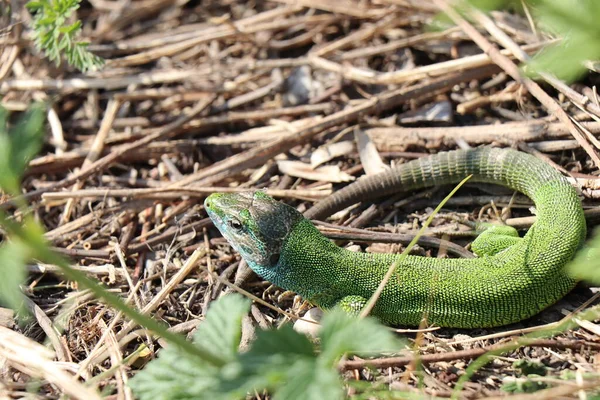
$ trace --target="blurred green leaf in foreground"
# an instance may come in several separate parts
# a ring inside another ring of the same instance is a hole
[[[43,135],[42,129],[45,117],[44,108],[40,103],[31,107],[19,120],[16,124],[9,124],[9,112],[0,106],[0,188],[6,193],[13,195],[19,194],[20,182],[23,173],[30,160],[40,151],[42,145]]]
[[[20,192],[20,182],[24,171],[29,162],[40,150],[43,142],[43,127],[45,116],[44,106],[40,104],[35,104],[14,123],[11,123],[8,111],[0,106],[0,188],[4,195],[18,196]],[[2,240],[0,247],[0,302],[16,310],[21,310],[22,294],[18,286],[24,282],[26,276],[25,263],[33,257],[32,243],[39,244],[44,243],[41,229],[31,216],[25,215],[21,225],[8,218],[5,214],[0,212],[0,225],[4,228]],[[27,238],[10,235],[16,230],[23,232]]]
[[[599,263],[600,257],[600,230],[597,229],[594,234],[593,237],[586,242],[582,249],[579,250],[572,262],[567,265],[567,272],[575,279],[584,281],[591,284],[600,285],[600,267]]]
[[[564,81],[571,82],[579,78],[586,72],[585,61],[600,59],[600,1],[596,0],[529,0],[527,4],[531,3],[533,12],[542,29],[562,38],[561,42],[546,49],[536,55],[528,65],[534,72],[544,71],[552,73]]]
[[[242,318],[249,310],[250,302],[238,295],[227,295],[214,302],[195,335],[193,344],[224,358],[227,362],[222,366],[218,367],[182,352],[174,346],[161,350],[158,359],[152,361],[129,382],[134,392],[142,400],[221,399],[243,399],[247,394],[269,390],[274,399],[297,400],[340,399],[344,397],[344,389],[336,368],[337,362],[345,353],[372,354],[384,351],[398,351],[403,348],[403,343],[390,331],[371,318],[359,319],[348,315],[340,309],[325,314],[319,336],[320,341],[319,352],[307,337],[296,332],[288,324],[279,329],[259,331],[255,340],[246,352],[238,353]]]
[[[539,52],[524,66],[528,74],[534,77],[539,73],[543,72],[553,74],[558,78],[569,83],[581,78],[587,71],[584,63],[589,60],[594,61],[600,60],[600,1],[596,0],[464,0],[454,5],[459,12],[469,20],[468,8],[473,7],[485,12],[501,9],[522,14],[528,12],[531,17],[531,22],[535,24],[535,29],[560,39],[558,43],[548,46]],[[454,25],[445,14],[439,13],[430,25],[433,30],[446,29]]]

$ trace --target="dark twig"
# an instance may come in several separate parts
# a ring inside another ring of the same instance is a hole
[[[439,362],[445,362],[461,360],[468,360],[476,358],[484,354],[504,347],[507,343],[501,343],[495,345],[472,349],[441,353],[431,354],[426,354],[417,356],[413,355],[400,357],[381,358],[369,360],[350,360],[342,361],[339,366],[340,370],[345,371],[367,367],[380,368],[398,367],[407,365],[417,360],[424,365]],[[566,349],[579,350],[600,350],[600,343],[591,342],[576,340],[538,339],[526,343],[525,347],[545,347],[562,350]]]

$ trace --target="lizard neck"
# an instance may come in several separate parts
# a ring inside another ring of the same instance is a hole
[[[293,291],[310,300],[317,296],[321,297],[326,293],[330,293],[336,278],[331,274],[324,275],[323,266],[337,264],[341,249],[320,233],[316,227],[308,219],[300,218],[282,244],[279,261],[275,266],[267,268],[259,266],[251,266],[261,277],[283,288]],[[320,306],[323,301],[318,301]]]

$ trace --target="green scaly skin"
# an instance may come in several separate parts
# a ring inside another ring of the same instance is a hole
[[[417,326],[425,315],[429,323],[447,327],[469,328],[501,326],[528,318],[557,301],[573,288],[577,282],[565,274],[564,267],[581,245],[586,235],[586,227],[581,204],[574,189],[565,178],[545,163],[527,154],[505,149],[480,148],[473,150],[447,152],[409,162],[383,174],[359,180],[311,209],[307,214],[318,215],[325,210],[331,211],[357,201],[352,196],[352,187],[367,188],[371,196],[461,181],[467,175],[473,174],[471,181],[500,184],[522,192],[531,198],[536,206],[537,221],[521,239],[513,228],[498,226],[487,229],[472,244],[479,258],[471,259],[443,259],[409,256],[400,264],[378,300],[371,314],[391,325]],[[281,287],[296,292],[325,309],[339,304],[349,312],[357,312],[376,289],[391,264],[398,258],[398,254],[373,254],[352,252],[339,247],[322,235],[311,222],[290,206],[274,200],[262,192],[236,194],[213,194],[206,199],[205,206],[216,226],[259,276]]]

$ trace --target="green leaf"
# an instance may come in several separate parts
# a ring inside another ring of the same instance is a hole
[[[11,150],[10,141],[8,135],[0,133],[0,170],[3,173],[0,173],[0,189],[4,190],[6,193],[15,194],[19,192],[19,176],[13,172],[10,162],[11,156]]]
[[[23,295],[20,289],[20,285],[24,283],[26,278],[26,273],[25,264],[31,258],[31,253],[26,245],[16,241],[14,242],[5,242],[0,248],[0,302],[4,303],[10,308],[19,312],[24,311],[22,303]]]
[[[201,323],[194,336],[194,343],[214,355],[227,361],[233,360],[236,356],[241,337],[241,323],[243,316],[247,314],[250,307],[250,301],[237,294],[230,294],[220,298],[211,304],[205,320]]]
[[[547,71],[568,82],[574,81],[587,72],[586,68],[582,65],[583,61],[596,59],[600,58],[600,45],[597,39],[600,35],[600,26],[597,22],[600,15],[600,3],[596,0],[543,0],[538,2],[537,6],[533,8],[536,19],[543,28],[556,34],[563,39],[561,43],[541,52],[528,65],[533,73]]]
[[[543,50],[523,67],[528,75],[535,78],[542,72],[550,73],[565,81],[571,82],[581,77],[588,72],[582,61],[600,59],[600,44],[597,39],[600,35],[600,25],[597,20],[600,16],[600,1],[596,0],[528,0],[525,4],[532,13],[536,24],[543,30],[552,33],[561,38],[561,43]],[[521,0],[463,0],[455,2],[454,7],[466,20],[470,18],[469,8],[474,7],[485,12],[495,9],[514,10],[519,13],[523,14],[523,4]],[[430,30],[446,29],[454,25],[445,14],[436,15],[430,25]]]
[[[391,352],[396,352],[400,350],[404,347],[404,343],[400,340],[387,328],[374,319],[369,317],[361,319],[349,315],[341,309],[335,309],[325,315],[319,334],[321,342],[322,351],[319,357],[321,363],[328,366],[332,366],[346,353],[357,354]]]
[[[88,51],[86,47],[76,48],[77,43],[75,37],[81,30],[82,23],[79,19],[72,24],[68,24],[71,16],[79,7],[80,0],[55,0],[51,2],[39,0],[28,3],[28,9],[33,15],[33,37],[35,45],[42,50],[49,59],[59,65],[62,53],[70,64],[84,72],[92,68],[100,67],[104,64],[104,60]]]
[[[161,352],[158,359],[152,362],[129,382],[136,396],[142,400],[185,399],[239,399],[253,393],[268,390],[276,400],[312,400],[341,399],[345,396],[342,383],[334,366],[330,363],[320,361],[328,355],[316,355],[313,345],[308,338],[294,331],[289,324],[278,330],[259,331],[249,350],[241,355],[237,353],[241,317],[247,310],[247,302],[234,295],[219,298],[211,307],[206,318],[195,335],[196,344],[219,355],[228,361],[223,367],[215,367],[172,346]],[[324,346],[336,355],[329,359],[336,359],[350,348],[365,351],[398,348],[398,342],[388,330],[372,320],[361,320],[353,318],[338,310],[329,315],[324,335]],[[366,336],[350,338],[357,334]]]
[[[76,21],[75,23],[59,28],[59,32],[66,34],[74,34],[78,32],[82,25],[81,21]]]
[[[540,24],[547,29],[562,35],[567,36],[572,32],[586,32],[590,35],[596,32],[600,31],[600,28],[597,23],[597,19],[600,12],[600,3],[596,0],[538,0],[538,5],[534,9],[535,14],[540,20]]]
[[[322,334],[323,352],[317,357],[312,343],[307,337],[294,331],[290,325],[285,325],[279,330],[259,331],[249,350],[241,355],[237,353],[242,316],[248,311],[248,302],[235,295],[228,295],[213,303],[205,320],[195,334],[195,345],[200,346],[206,351],[225,360],[225,364],[221,367],[210,365],[197,357],[193,357],[172,346],[161,352],[158,359],[150,363],[145,369],[132,379],[130,384],[135,393],[141,400],[184,399],[237,399],[267,389],[275,399],[305,400],[312,399],[341,399],[344,395],[343,386],[333,363],[345,352],[365,352],[400,349],[400,343],[389,330],[373,320],[352,318],[340,310],[334,311],[326,317]]]
[[[288,377],[290,378],[282,388],[276,392],[272,399],[276,400],[331,400],[342,399],[344,394],[341,381],[337,372],[333,369],[320,366],[309,360],[300,360],[288,369]]]
[[[5,108],[0,106],[0,135],[6,135],[8,131],[8,127],[7,127],[9,112]]]
[[[6,127],[8,117],[8,113],[0,107],[0,172],[0,188],[11,194],[18,194],[21,177],[30,160],[40,151],[43,141],[43,125],[45,117],[43,105],[37,103],[28,110],[20,119],[18,123],[7,132]]]
[[[129,381],[129,385],[140,400],[207,399],[212,395],[213,390],[219,383],[219,368],[213,366],[208,363],[203,363],[197,358],[184,353],[175,346],[170,346],[160,352],[158,359],[151,362],[140,372]]]
[[[291,325],[287,324],[276,330],[258,331],[256,340],[253,343],[251,349],[244,356],[250,359],[253,358],[261,358],[270,356],[276,353],[286,356],[315,356],[314,347],[308,338],[304,335],[294,331]]]
[[[527,64],[526,71],[528,75],[533,77],[540,72],[549,72],[555,75],[560,79],[565,81],[570,82],[582,77],[587,71],[583,63],[589,59],[594,59],[600,56],[600,46],[594,39],[585,35],[581,36],[574,33],[567,41],[544,50],[533,57],[531,61]]]
[[[596,229],[592,238],[587,242],[583,248],[579,250],[574,259],[566,267],[566,272],[575,279],[585,281],[592,284],[600,284],[600,230]]]
[[[230,369],[221,383],[220,392],[228,392],[242,397],[246,392],[255,390],[268,389],[276,392],[279,388],[288,384],[295,379],[290,371],[297,362],[309,362],[314,365],[315,361],[315,355],[314,346],[305,336],[295,332],[290,325],[285,325],[278,330],[259,331],[256,338],[251,347],[246,353],[239,355],[239,363]]]
[[[467,12],[465,12],[470,7],[474,7],[484,12],[488,12],[496,9],[507,8],[513,4],[519,2],[519,0],[462,0],[453,2],[456,11],[460,13],[462,17],[471,20]],[[436,14],[428,24],[426,28],[429,31],[441,31],[456,26],[454,23],[445,13],[441,12],[441,13]]]
[[[292,382],[296,385],[309,387],[316,369],[313,347],[306,337],[296,333],[287,325],[280,330],[260,331],[254,344],[247,353],[238,355],[237,359],[232,359],[222,368],[214,367],[180,351],[174,345],[160,352],[158,359],[150,363],[129,382],[134,392],[141,400],[192,399],[239,399],[254,391],[269,388],[276,392]],[[219,319],[229,319],[235,312],[240,302],[222,303],[225,298],[238,296],[227,296],[214,303],[201,327],[209,325],[215,328],[214,314],[221,313]],[[327,372],[317,374],[321,385],[328,385],[333,381],[340,389],[336,372],[331,369]],[[311,379],[298,381],[299,373]],[[322,391],[331,393],[333,389],[318,387]],[[202,335],[199,330],[195,336]],[[203,346],[208,343],[205,339]]]
[[[232,398],[227,392],[215,392],[221,383],[223,370],[227,370],[227,364],[223,367],[216,367],[196,356],[184,353],[177,346],[170,346],[166,349],[161,351],[157,360],[150,362],[143,371],[139,373],[129,382],[137,397],[143,400],[192,399],[207,399]],[[195,344],[216,357],[223,359],[234,366],[241,333],[241,319],[249,310],[249,301],[236,294],[222,297],[214,302],[209,309],[206,318],[201,324],[194,336]]]
[[[39,19],[38,23],[44,26],[53,26],[56,21],[56,18],[53,16],[47,16],[49,17]]]
[[[43,5],[41,2],[37,1],[30,1],[25,5],[28,10],[35,13],[37,11],[43,7]]]
[[[8,111],[4,108],[0,106],[0,171],[4,171],[0,175],[0,188],[9,193],[16,193],[19,189],[19,177],[12,172],[11,161],[11,144],[8,129]]]
[[[45,106],[39,103],[31,106],[11,131],[12,160],[15,171],[20,175],[33,157],[38,154],[41,149],[43,142],[43,138],[44,132],[42,128],[45,120]]]

